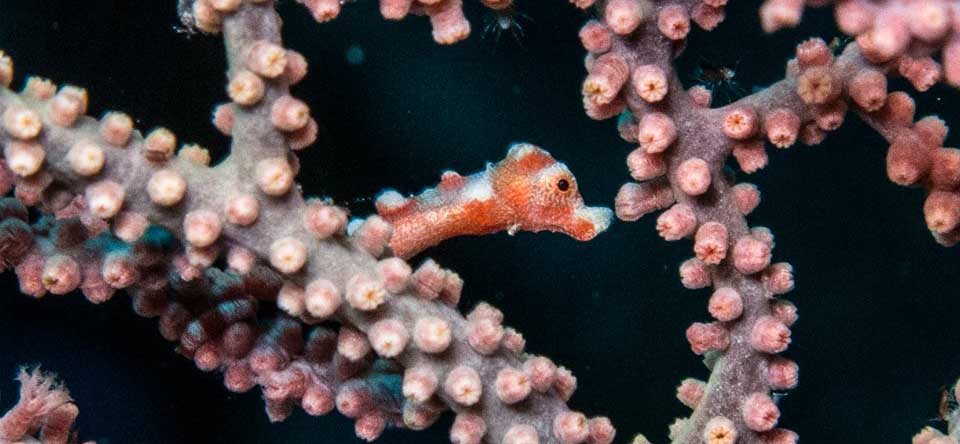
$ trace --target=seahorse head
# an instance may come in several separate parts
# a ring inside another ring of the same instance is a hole
[[[510,147],[506,158],[493,167],[493,180],[495,192],[512,211],[516,219],[516,226],[511,230],[538,231],[546,230],[564,233],[580,241],[590,240],[608,228],[613,212],[607,208],[586,206],[579,192],[577,181],[566,165],[554,159],[547,151],[528,143],[518,143]]]

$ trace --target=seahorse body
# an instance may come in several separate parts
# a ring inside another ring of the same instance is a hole
[[[612,216],[611,209],[600,207],[586,207],[578,190],[576,180],[564,164],[555,160],[547,151],[530,144],[522,143],[511,146],[505,159],[495,164],[488,164],[485,170],[465,177],[453,171],[444,172],[437,188],[426,189],[420,195],[405,197],[394,190],[383,191],[377,198],[376,207],[380,216],[392,223],[394,230],[389,245],[398,257],[408,258],[431,246],[455,236],[488,234],[503,231],[513,234],[521,230],[534,232],[547,230],[564,233],[580,241],[590,240],[609,226]]]

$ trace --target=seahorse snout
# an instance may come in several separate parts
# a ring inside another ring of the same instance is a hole
[[[564,227],[564,232],[570,236],[580,241],[587,241],[593,239],[595,236],[604,231],[609,227],[614,213],[609,208],[601,207],[582,207],[577,209],[573,212],[570,225]]]

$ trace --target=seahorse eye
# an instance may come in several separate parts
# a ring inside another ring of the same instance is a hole
[[[557,187],[560,191],[565,192],[569,189],[570,185],[568,181],[565,179],[561,178],[557,183]]]

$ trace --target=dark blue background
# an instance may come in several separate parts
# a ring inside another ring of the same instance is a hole
[[[622,160],[632,147],[618,139],[612,122],[593,122],[583,115],[579,91],[584,73],[577,29],[587,16],[563,1],[518,1],[520,9],[532,18],[521,41],[480,39],[484,12],[469,1],[475,36],[453,48],[434,45],[424,17],[389,24],[380,18],[374,0],[354,2],[333,24],[316,25],[300,6],[289,0],[282,3],[286,43],[309,58],[311,74],[294,92],[309,103],[324,128],[319,143],[303,154],[302,182],[311,194],[333,196],[360,213],[369,211],[369,198],[385,186],[411,193],[436,182],[442,169],[472,172],[501,157],[510,141],[524,140],[543,145],[575,171],[588,203],[610,205],[620,184],[629,178]],[[801,387],[781,400],[783,426],[798,430],[804,441],[818,443],[903,442],[934,417],[940,388],[960,377],[958,250],[936,246],[922,222],[922,192],[891,185],[884,172],[885,142],[851,115],[844,127],[820,146],[771,152],[771,166],[748,179],[761,185],[764,201],[750,222],[771,227],[778,238],[774,258],[794,264],[798,287],[791,295],[801,314],[788,355],[801,364]],[[674,387],[685,376],[707,377],[704,367],[690,351],[682,333],[690,322],[705,319],[706,292],[681,289],[675,267],[690,254],[688,242],[669,244],[656,237],[650,216],[634,224],[615,223],[608,232],[588,244],[551,234],[455,239],[427,253],[466,278],[464,307],[488,299],[505,310],[507,322],[525,333],[530,351],[545,354],[574,370],[581,383],[572,408],[611,416],[620,431],[620,442],[641,431],[658,444],[666,443],[666,425],[688,412],[674,399]],[[317,420],[299,412],[283,424],[268,425],[258,394],[233,395],[223,389],[218,375],[201,373],[160,338],[153,322],[132,315],[125,296],[94,307],[77,294],[34,301],[18,294],[12,274],[0,275],[0,405],[12,404],[17,386],[10,380],[18,364],[39,363],[64,377],[81,407],[80,436],[105,444],[355,442],[352,424],[337,414]],[[173,0],[0,0],[0,47],[15,57],[19,82],[26,72],[89,88],[93,115],[112,108],[129,112],[143,130],[160,124],[174,130],[183,141],[195,141],[222,153],[228,143],[208,123],[212,104],[224,100],[224,59],[218,38],[179,35]],[[678,70],[688,80],[703,61],[737,66],[737,82],[747,90],[776,81],[799,40],[816,34],[828,40],[836,35],[829,10],[808,11],[802,27],[768,37],[758,32],[755,2],[737,0],[728,9],[728,19],[715,33],[694,32]],[[957,91],[938,86],[918,103],[919,114],[939,113],[950,123],[958,120]],[[380,442],[446,442],[448,419],[428,432],[388,431]],[[364,64],[348,65],[345,54],[352,45],[364,50]]]

